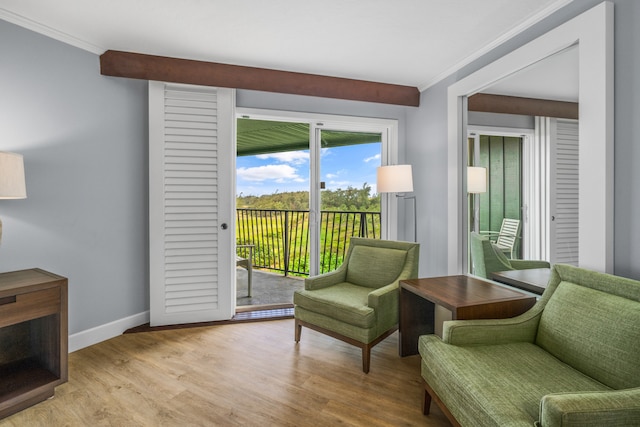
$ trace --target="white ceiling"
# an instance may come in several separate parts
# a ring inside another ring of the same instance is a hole
[[[0,0],[0,18],[31,29],[98,54],[108,49],[341,77],[415,86],[423,90],[573,0],[244,0]]]

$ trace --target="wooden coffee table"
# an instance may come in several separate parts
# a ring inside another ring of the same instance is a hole
[[[399,350],[400,356],[408,356],[418,353],[418,337],[422,335],[433,334],[435,330],[435,304],[439,305],[451,311],[453,320],[472,319],[493,319],[513,317],[523,313],[535,304],[536,298],[515,290],[509,289],[478,278],[462,275],[414,279],[400,281],[399,324]]]

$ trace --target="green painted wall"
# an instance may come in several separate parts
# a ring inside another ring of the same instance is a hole
[[[480,211],[480,231],[499,231],[503,218],[522,219],[522,138],[480,135],[480,143],[479,166],[488,168],[488,192],[479,195]]]

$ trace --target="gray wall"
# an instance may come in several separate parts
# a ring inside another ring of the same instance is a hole
[[[444,227],[448,217],[446,188],[441,184],[447,181],[447,112],[447,87],[457,81],[601,2],[597,0],[584,0],[570,4],[538,24],[480,58],[422,93],[420,108],[407,117],[407,158],[415,159],[416,168],[421,175],[415,190],[421,202],[420,211],[429,214],[423,217],[418,238],[429,254],[429,259],[421,268],[422,274],[446,274],[446,258],[447,236]],[[640,2],[633,0],[615,0],[615,132],[614,273],[640,280],[640,185],[640,167],[640,145],[636,141],[639,134],[640,92],[640,33],[637,29],[637,24],[640,20]]]
[[[72,334],[144,311],[148,308],[147,191],[147,91],[145,82],[100,76],[98,56],[70,46],[0,20],[0,150],[17,152],[24,155],[28,198],[24,200],[0,200],[0,214],[4,230],[0,252],[0,272],[39,267],[69,278],[69,330]]]

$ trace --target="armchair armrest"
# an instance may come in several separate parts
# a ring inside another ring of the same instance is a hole
[[[236,249],[244,249],[248,250],[248,256],[245,258],[249,261],[249,265],[253,263],[252,258],[253,260],[253,251],[256,245],[252,244],[238,244],[237,246],[236,244]]]
[[[550,268],[550,263],[546,261],[532,260],[517,260],[511,259],[509,261],[512,267],[519,270],[525,269],[544,268]]]
[[[399,288],[398,280],[393,282],[393,283],[371,291],[368,295],[368,306],[375,309],[378,320],[377,325],[379,332],[383,332],[398,324]]]
[[[343,263],[338,269],[331,272],[308,278],[306,278],[304,283],[305,287],[305,290],[314,290],[321,289],[332,286],[338,283],[345,281],[346,277],[346,268]]]
[[[372,290],[368,295],[368,306],[377,309],[383,307],[383,306],[393,308],[398,304],[399,295],[398,290],[398,283],[397,281],[388,285]]]
[[[536,336],[539,319],[542,312],[542,308],[538,302],[536,305],[526,312],[513,318],[501,319],[461,320],[445,321],[443,324],[443,335],[442,339],[445,343],[462,346],[487,345],[501,344],[517,342],[533,342]]]
[[[630,389],[597,392],[565,393],[550,394],[543,397],[540,404],[539,421],[535,424],[540,427],[595,426],[623,426],[640,425],[640,387]]]

